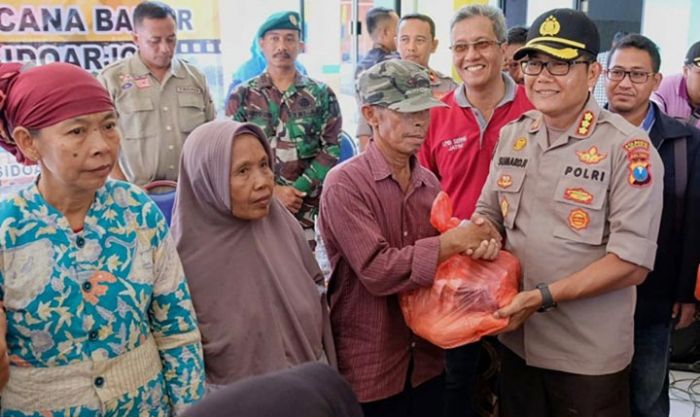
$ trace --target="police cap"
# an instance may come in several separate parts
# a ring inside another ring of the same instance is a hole
[[[600,38],[598,30],[594,23],[584,13],[570,9],[555,9],[544,13],[535,20],[529,30],[526,44],[514,53],[514,59],[520,59],[532,53],[540,52],[561,60],[569,61],[580,57],[583,51],[590,53],[595,57],[600,52]]]

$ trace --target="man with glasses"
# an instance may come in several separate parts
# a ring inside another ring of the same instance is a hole
[[[700,230],[700,131],[663,114],[649,98],[662,80],[659,70],[661,62],[658,46],[642,35],[634,34],[621,39],[610,52],[606,73],[606,87],[609,110],[623,116],[628,122],[645,130],[660,153],[664,166],[664,185],[663,208],[654,269],[637,289],[634,336],[634,355],[631,367],[630,389],[632,417],[667,417],[670,411],[669,404],[668,356],[672,324],[677,330],[693,323],[695,312],[694,288],[696,271],[700,258],[700,237],[693,231]]]
[[[516,59],[524,58],[522,65],[527,93],[536,109],[503,128],[487,181],[475,211],[505,232],[506,249],[518,257],[523,268],[522,290],[510,304],[497,311],[495,316],[511,320],[499,339],[503,342],[500,408],[503,417],[596,416],[629,417],[629,367],[633,353],[633,319],[636,287],[653,267],[661,213],[664,171],[662,161],[646,133],[620,117],[600,108],[588,90],[595,84],[602,68],[595,60],[600,44],[597,27],[585,14],[569,9],[555,9],[538,16],[529,31],[527,44],[514,55]]]
[[[662,111],[668,115],[698,128],[700,128],[700,40],[689,48],[686,55],[682,73],[666,77],[662,81],[657,91],[653,94],[652,98],[659,106]]]
[[[299,221],[311,246],[315,247],[314,223],[318,210],[321,191],[326,174],[337,163],[339,154],[339,139],[342,123],[339,104],[332,89],[325,84],[302,75],[295,67],[295,61],[302,48],[300,18],[297,12],[286,11],[272,14],[258,30],[259,44],[268,64],[264,73],[240,85],[228,98],[226,113],[237,121],[253,122],[264,131],[271,144],[275,159],[275,185],[274,194]]]
[[[455,216],[465,219],[470,218],[489,171],[489,165],[501,128],[532,108],[522,86],[518,86],[509,75],[502,72],[506,36],[505,19],[502,12],[497,8],[485,5],[469,5],[458,10],[451,23],[451,45],[453,65],[464,82],[457,89],[443,97],[442,101],[449,106],[431,109],[431,121],[425,141],[419,153],[420,162],[437,176],[443,188],[454,201]],[[446,351],[446,364],[447,414],[463,417],[475,415],[471,405],[473,388],[475,383],[480,344],[476,343]]]

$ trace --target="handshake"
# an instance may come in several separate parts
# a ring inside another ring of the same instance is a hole
[[[453,255],[461,253],[471,257],[473,259],[493,260],[497,257],[502,246],[502,236],[496,227],[486,218],[480,215],[474,214],[470,221],[462,221],[459,225],[444,232],[440,237],[440,248],[439,263]]]

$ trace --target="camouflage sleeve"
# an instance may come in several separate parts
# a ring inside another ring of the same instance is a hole
[[[321,104],[326,110],[323,115],[324,124],[321,129],[320,139],[321,143],[321,148],[319,152],[305,171],[294,181],[293,186],[297,189],[303,192],[309,193],[318,189],[323,182],[328,172],[338,161],[340,149],[339,142],[342,124],[342,118],[338,101],[334,93],[329,87],[325,87],[325,92],[326,99],[321,101]]]
[[[243,122],[247,121],[245,110],[243,105],[246,92],[246,88],[242,83],[234,90],[228,98],[227,101],[225,114],[229,117],[236,121]]]

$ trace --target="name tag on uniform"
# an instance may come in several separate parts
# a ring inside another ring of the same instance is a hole
[[[192,86],[180,86],[182,87],[177,87],[177,93],[185,93],[196,94],[200,94],[203,92],[200,88]]]

